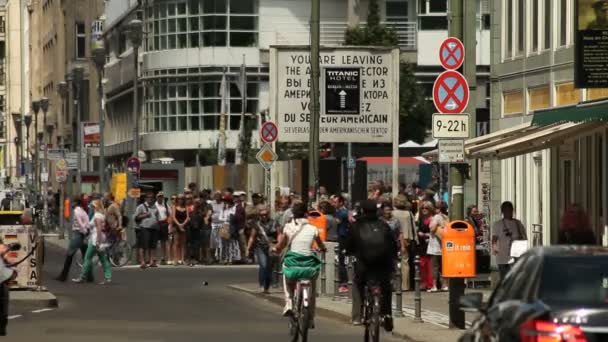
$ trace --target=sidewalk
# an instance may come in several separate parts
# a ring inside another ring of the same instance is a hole
[[[422,342],[435,342],[456,341],[461,335],[463,331],[450,329],[448,327],[449,322],[447,314],[448,310],[448,297],[447,293],[443,293],[423,294],[422,305],[423,306],[422,315],[423,323],[415,323],[413,320],[414,315],[413,298],[413,292],[406,292],[404,295],[404,305],[403,312],[405,317],[401,318],[395,318],[395,327],[392,334],[409,341]],[[351,324],[351,304],[344,299],[334,301],[332,297],[319,297],[317,300],[317,314],[326,317],[339,320],[347,324]],[[251,284],[233,285],[228,286],[233,290],[249,294],[281,306],[284,304],[284,297],[282,289],[272,289],[270,295],[266,295],[259,293],[258,284],[252,283]],[[467,322],[475,318],[472,316],[467,316]],[[281,309],[277,309],[278,314]]]

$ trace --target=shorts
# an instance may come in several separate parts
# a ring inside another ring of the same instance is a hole
[[[168,241],[169,239],[169,226],[167,222],[159,222],[159,227],[160,225],[159,232],[159,236],[158,234],[159,241],[164,242]]]
[[[144,250],[151,249],[156,249],[158,241],[159,231],[155,229],[147,229],[143,228],[145,229],[140,229],[136,230],[137,248],[144,249]]]

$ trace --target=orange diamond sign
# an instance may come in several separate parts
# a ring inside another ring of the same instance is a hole
[[[260,164],[261,165],[266,169],[270,169],[275,161],[278,159],[278,155],[273,151],[271,146],[269,145],[271,144],[264,144],[263,146],[258,153],[257,152],[256,158]]]

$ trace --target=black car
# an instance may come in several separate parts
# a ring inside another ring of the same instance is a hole
[[[487,304],[482,302],[482,295],[478,293],[467,294],[460,300],[464,311],[480,313],[479,318],[474,321],[471,328],[459,339],[463,342],[483,341],[562,342],[608,342],[608,249],[599,247],[567,246],[555,246],[532,249],[522,256],[492,294]]]

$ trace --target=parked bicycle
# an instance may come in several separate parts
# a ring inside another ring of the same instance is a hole
[[[291,342],[297,342],[301,336],[301,342],[307,342],[308,336],[308,331],[310,327],[311,319],[312,315],[310,305],[310,297],[316,294],[312,293],[312,281],[302,279],[297,281],[294,295],[292,299],[293,305],[293,310],[291,315],[289,318],[289,330],[291,339]]]
[[[365,287],[365,291],[363,316],[363,320],[365,328],[364,337],[364,342],[379,342],[380,329],[381,323],[381,288],[379,284],[374,282],[368,282]]]

